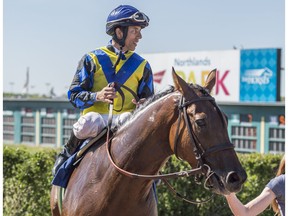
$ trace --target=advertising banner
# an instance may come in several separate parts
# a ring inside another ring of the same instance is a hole
[[[280,57],[281,49],[251,49],[249,50],[241,50],[241,54],[240,83],[240,101],[267,102],[274,102],[280,100]]]
[[[240,77],[240,50],[231,50],[227,51],[214,51],[170,53],[145,54],[141,54],[141,56],[148,60],[153,71],[154,77],[154,83],[156,91],[158,91],[169,85],[173,85],[172,72],[172,66],[175,70],[186,82],[202,85],[205,83],[206,78],[210,71],[216,68],[217,70],[217,81],[212,93],[216,100],[217,101],[229,101],[238,102],[240,93],[239,91],[240,87],[239,77]]]

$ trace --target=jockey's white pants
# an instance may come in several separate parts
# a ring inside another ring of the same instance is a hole
[[[101,114],[94,112],[90,112],[83,115],[78,119],[78,120],[73,126],[73,131],[75,136],[79,139],[85,139],[89,138],[94,137],[99,133],[107,126],[108,122],[108,114]],[[112,127],[116,125],[120,125],[129,118],[132,114],[130,112],[126,112],[118,115],[113,115],[112,126]]]

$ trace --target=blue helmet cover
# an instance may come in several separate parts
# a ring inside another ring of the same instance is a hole
[[[109,15],[107,19],[107,22],[115,21],[116,20],[130,17],[131,16],[135,13],[138,12],[138,9],[134,8],[133,6],[127,5],[121,5],[119,6],[112,11]]]
[[[112,11],[109,15],[107,19],[106,26],[106,33],[109,35],[113,36],[115,27],[120,26],[131,26],[135,25],[136,26],[140,26],[144,28],[149,25],[149,17],[144,14],[134,7],[129,5],[120,5]]]

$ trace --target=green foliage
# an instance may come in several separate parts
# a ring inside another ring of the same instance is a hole
[[[275,177],[281,158],[282,160],[282,155],[274,155],[268,154],[264,155],[258,154],[247,154],[240,157],[241,162],[247,172],[248,178],[242,190],[238,196],[243,203],[247,203],[253,198],[259,195],[271,178]],[[274,215],[272,209],[267,209],[260,215]]]
[[[3,153],[3,170],[4,182],[3,211],[4,215],[14,216],[40,216],[51,215],[50,213],[49,200],[52,176],[51,171],[56,154],[55,150],[48,149],[44,150],[31,152],[31,148],[25,147],[17,148],[5,145]]]
[[[58,149],[46,149],[9,145],[5,145],[3,153],[4,196],[3,205],[4,215],[11,216],[40,216],[51,215],[49,202],[52,176],[51,171]],[[247,173],[248,178],[242,190],[237,196],[244,203],[246,203],[258,195],[263,189],[270,179],[274,177],[277,168],[282,156],[278,155],[244,154],[239,154],[238,156]],[[224,197],[216,194],[211,201],[203,204],[193,205],[178,199],[169,191],[166,185],[160,183],[157,187],[159,203],[158,206],[159,215],[162,216],[194,215],[201,216],[211,215],[215,216],[232,215],[230,210]],[[196,185],[193,176],[188,178],[183,177],[176,180],[169,181],[177,191],[188,199],[200,201],[210,198],[211,193],[204,189],[202,185]],[[187,163],[178,160],[173,156],[168,162],[163,170],[164,173],[173,172],[190,169]],[[272,210],[267,210],[260,215],[273,215]]]
[[[260,194],[269,180],[275,176],[279,163],[283,155],[242,154],[238,154],[239,160],[247,173],[248,177],[241,192],[237,194],[238,198],[245,204]],[[176,216],[189,215],[206,216],[211,215],[215,216],[232,215],[228,205],[224,196],[214,195],[213,200],[202,204],[194,205],[190,204],[179,199],[172,194],[164,183],[157,186],[157,190],[159,203],[158,207],[159,215],[164,216],[169,216],[173,215]],[[193,175],[192,177],[179,179],[170,181],[175,189],[179,193],[188,199],[196,201],[205,200],[210,198],[212,194],[203,188],[203,185],[196,185]],[[178,160],[173,156],[166,165],[163,172],[167,173],[190,169],[189,165]],[[260,215],[273,215],[273,211],[271,209],[267,209]]]

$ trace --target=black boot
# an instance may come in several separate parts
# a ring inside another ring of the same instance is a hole
[[[67,142],[64,146],[64,148],[58,155],[53,168],[52,171],[54,177],[58,170],[65,161],[74,153],[77,148],[84,140],[79,139],[74,135],[73,131],[72,131],[70,136]]]

